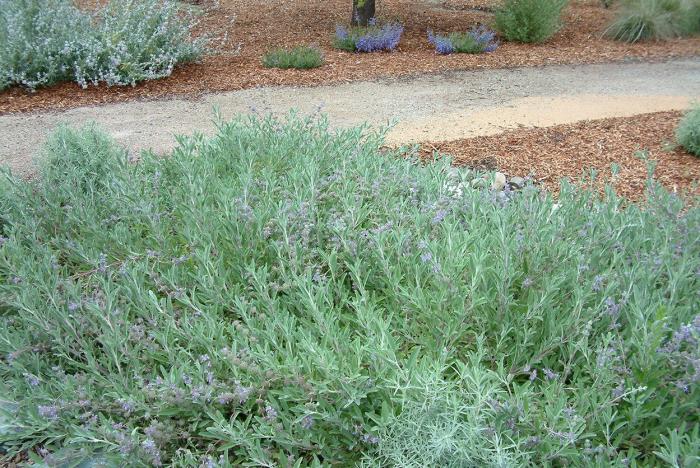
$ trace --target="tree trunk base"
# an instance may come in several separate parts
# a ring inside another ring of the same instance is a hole
[[[355,26],[367,26],[369,22],[375,15],[375,0],[353,0],[353,4],[351,24]]]

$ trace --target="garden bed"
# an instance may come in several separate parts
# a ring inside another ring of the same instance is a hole
[[[402,20],[406,28],[398,50],[392,53],[354,54],[334,50],[331,43],[335,24],[348,22],[349,2],[345,0],[280,2],[223,0],[217,8],[206,0],[201,5],[207,11],[200,30],[219,35],[228,32],[228,43],[222,47],[222,55],[206,57],[201,63],[178,67],[171,77],[143,83],[133,87],[94,87],[84,90],[74,83],[61,84],[32,93],[16,87],[0,93],[0,114],[46,109],[61,109],[85,105],[141,99],[156,99],[174,95],[194,96],[209,92],[216,92],[271,85],[315,85],[372,79],[383,76],[399,76],[456,69],[475,69],[617,61],[639,59],[650,61],[697,54],[700,49],[700,38],[632,44],[627,44],[601,39],[601,31],[614,15],[613,11],[604,9],[598,2],[574,2],[564,13],[564,28],[549,41],[538,46],[503,42],[495,53],[478,55],[462,54],[438,56],[426,38],[427,28],[442,31],[465,30],[478,23],[491,23],[492,15],[486,11],[495,5],[494,1],[475,2],[453,1],[447,2],[386,0],[377,7],[381,18]],[[261,63],[261,56],[272,47],[317,44],[325,53],[326,65],[314,70],[281,70],[264,68]]]
[[[680,118],[681,112],[660,112],[629,117],[596,120],[544,128],[514,130],[497,135],[422,145],[423,154],[427,156],[434,151],[452,154],[455,164],[471,166],[481,169],[498,170],[512,176],[531,177],[552,192],[558,192],[561,177],[576,180],[589,169],[595,169],[597,176],[597,187],[602,188],[605,183],[612,182],[617,192],[631,199],[643,199],[647,178],[647,165],[640,152],[646,149],[649,160],[658,161],[654,177],[668,189],[680,193],[686,190],[695,195],[700,194],[700,160],[674,145],[674,132]],[[618,174],[613,178],[611,168],[614,163],[620,167]]]
[[[322,121],[239,120],[220,125],[216,137],[186,139],[165,159],[146,153],[139,164],[129,164],[127,154],[99,131],[60,129],[49,141],[37,180],[0,179],[0,460],[23,453],[40,466],[566,466],[692,466],[699,446],[700,278],[700,209],[656,186],[646,201],[620,209],[626,200],[569,186],[556,200],[531,185],[507,193],[461,187],[471,171],[451,169],[444,160],[421,164],[397,151],[380,154],[381,137],[368,128],[331,133]]]

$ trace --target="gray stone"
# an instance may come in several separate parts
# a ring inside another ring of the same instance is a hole
[[[524,187],[526,182],[524,178],[516,176],[511,178],[509,182],[512,187],[512,188],[521,189]]]
[[[503,173],[497,172],[496,172],[494,176],[494,179],[492,183],[491,188],[498,191],[503,190],[506,184],[506,177]]]

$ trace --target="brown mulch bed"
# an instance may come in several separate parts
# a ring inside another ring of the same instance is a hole
[[[211,0],[201,0],[206,13],[199,29],[220,36],[229,32],[227,44],[220,47],[223,54],[205,57],[201,63],[178,67],[171,77],[140,84],[135,87],[94,87],[84,90],[74,83],[64,83],[32,93],[16,87],[0,93],[0,114],[48,109],[62,109],[79,106],[139,99],[154,99],[169,96],[194,96],[208,92],[216,92],[271,85],[311,85],[460,69],[480,69],[619,61],[635,59],[652,61],[699,54],[700,38],[683,39],[630,45],[601,39],[601,32],[614,15],[613,11],[604,9],[597,0],[574,0],[564,14],[565,27],[550,41],[541,45],[505,43],[494,53],[481,55],[456,54],[449,56],[437,56],[426,39],[426,29],[441,31],[465,30],[478,23],[489,23],[493,16],[482,9],[492,9],[497,3],[493,0],[384,0],[378,4],[378,15],[383,18],[401,20],[407,28],[399,48],[394,53],[356,54],[335,51],[330,44],[336,23],[347,23],[351,0],[222,0],[218,6]],[[308,71],[266,69],[259,63],[263,53],[273,47],[315,43],[322,48],[326,56],[326,66]],[[235,53],[240,44],[240,53]]]
[[[502,134],[441,143],[424,144],[421,151],[427,156],[436,150],[453,156],[455,164],[471,166],[482,169],[499,170],[511,176],[532,177],[535,181],[554,193],[558,192],[560,178],[567,178],[577,182],[593,168],[597,174],[595,185],[600,189],[605,183],[612,182],[617,193],[636,201],[643,197],[647,176],[647,165],[639,156],[639,151],[646,151],[649,159],[657,162],[655,178],[670,190],[700,196],[700,159],[674,146],[674,130],[681,116],[681,112],[661,112],[630,117],[596,120],[545,128],[513,130]],[[611,167],[614,163],[619,166],[619,173],[613,179]]]

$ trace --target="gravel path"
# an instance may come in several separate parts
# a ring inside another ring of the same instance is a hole
[[[118,141],[135,151],[149,147],[159,152],[166,151],[175,145],[174,135],[213,131],[213,108],[218,106],[224,118],[251,111],[284,113],[293,108],[303,113],[311,113],[321,107],[333,126],[351,126],[366,122],[377,126],[392,121],[397,124],[388,136],[389,142],[447,141],[469,137],[494,134],[512,128],[549,126],[589,119],[627,116],[650,112],[682,109],[700,97],[700,57],[659,63],[604,64],[454,72],[403,79],[385,80],[308,88],[282,87],[262,88],[208,95],[196,100],[178,99],[77,108],[63,112],[35,113],[0,116],[0,163],[21,174],[33,172],[33,157],[48,134],[59,124],[80,125],[94,120]]]

